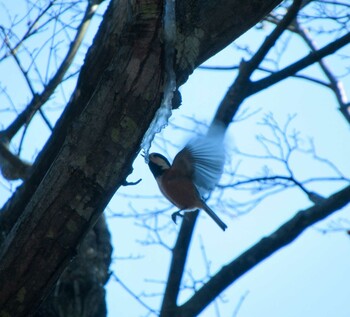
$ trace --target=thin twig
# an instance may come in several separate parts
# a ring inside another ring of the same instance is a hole
[[[329,83],[328,87],[332,89],[337,99],[340,109],[346,119],[350,124],[350,113],[348,109],[349,105],[349,101],[346,95],[346,92],[341,82],[337,80],[337,79],[332,72],[329,67],[323,59],[320,59],[318,62],[322,70],[328,79]],[[298,34],[302,37],[305,42],[313,52],[316,52],[317,50],[316,46],[312,39],[309,36],[307,30],[300,25],[296,20],[294,26]]]
[[[34,93],[33,98],[22,113],[16,117],[16,118],[9,127],[5,130],[1,132],[1,135],[5,137],[10,141],[23,125],[29,122],[33,115],[49,98],[52,94],[56,88],[61,82],[66,72],[70,66],[86,33],[88,27],[90,23],[91,19],[97,8],[97,5],[91,5],[90,1],[82,21],[78,29],[75,37],[69,48],[69,49],[64,59],[56,73],[45,87],[44,91],[38,95]]]
[[[226,265],[216,274],[200,289],[187,301],[178,308],[178,316],[196,316],[215,298],[231,284],[259,263],[283,247],[295,240],[305,230],[312,225],[328,216],[338,210],[349,204],[350,200],[350,185],[326,199],[321,203],[304,210],[299,211],[295,216],[284,224],[269,236],[261,240],[237,258],[230,263]]]
[[[343,36],[337,40],[327,45],[321,49],[317,51],[309,53],[308,55],[291,65],[269,76],[257,81],[253,82],[250,87],[248,95],[252,95],[273,85],[293,75],[299,71],[319,61],[323,58],[333,53],[350,43],[350,33],[348,33]]]
[[[158,312],[157,311],[153,309],[140,299],[140,296],[139,296],[135,293],[114,273],[112,273],[112,275],[118,284],[130,295],[141,305],[145,308],[150,312],[157,316],[158,316]]]

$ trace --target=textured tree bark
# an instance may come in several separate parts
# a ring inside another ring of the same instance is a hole
[[[0,250],[0,316],[31,316],[45,297],[49,294],[60,275],[77,252],[77,246],[94,225],[115,191],[121,186],[132,169],[132,163],[138,152],[141,140],[161,102],[164,84],[162,22],[163,2],[155,0],[135,1],[121,0],[111,2],[95,40],[88,53],[75,91],[51,138],[36,161],[33,173],[3,208],[0,218],[2,242]],[[221,1],[213,6],[212,1],[177,1],[177,34],[175,67],[179,85],[185,81],[194,68],[250,28],[280,2],[279,0],[253,0],[249,1]]]
[[[93,228],[86,236],[79,247],[77,255],[64,271],[49,295],[39,309],[35,317],[99,317],[107,316],[104,285],[108,281],[109,275],[109,266],[111,262],[111,258],[112,248],[110,240],[110,235],[103,215]]]
[[[177,54],[176,58],[177,78],[181,84],[185,81],[195,68],[214,55],[232,42],[261,20],[275,7],[282,1],[278,0],[270,0],[266,1],[256,0],[243,1],[235,0],[219,0],[215,1],[207,0],[176,1],[177,17],[177,35],[176,46]]]
[[[100,81],[84,109],[71,125],[58,155],[31,197],[20,218],[10,232],[1,248],[0,279],[0,316],[30,316],[41,301],[44,294],[48,293],[64,268],[76,253],[76,247],[96,221],[115,191],[124,181],[131,169],[131,163],[135,157],[144,132],[152,118],[156,105],[160,103],[162,84],[162,64],[161,60],[162,46],[160,39],[162,10],[162,3],[152,1],[141,1],[130,8],[129,1],[112,3],[110,10],[114,11],[113,18],[119,22],[107,26],[107,31],[114,41],[120,46],[107,67],[103,69]],[[80,97],[82,92],[78,90],[73,99],[73,103]]]

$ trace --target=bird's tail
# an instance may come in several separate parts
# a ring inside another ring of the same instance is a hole
[[[224,232],[226,228],[227,228],[227,226],[215,213],[209,206],[207,206],[205,202],[202,202],[203,204],[202,208],[216,223]]]

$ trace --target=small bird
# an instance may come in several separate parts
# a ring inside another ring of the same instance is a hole
[[[222,141],[222,132],[221,135],[209,134],[205,136],[195,138],[189,142],[175,157],[172,166],[165,156],[158,153],[151,153],[149,156],[149,167],[155,178],[162,193],[169,201],[180,209],[172,215],[172,219],[176,222],[176,216],[181,215],[179,211],[188,210],[203,209],[218,225],[223,231],[228,227],[203,200],[202,196],[210,191],[214,188],[221,176],[225,160]]]

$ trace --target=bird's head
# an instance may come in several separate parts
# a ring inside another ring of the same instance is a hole
[[[170,162],[167,159],[167,158],[162,155],[158,153],[151,153],[149,156],[149,164],[148,162],[149,167],[155,178],[156,178],[160,176],[164,173],[164,171],[168,170],[171,166]]]

